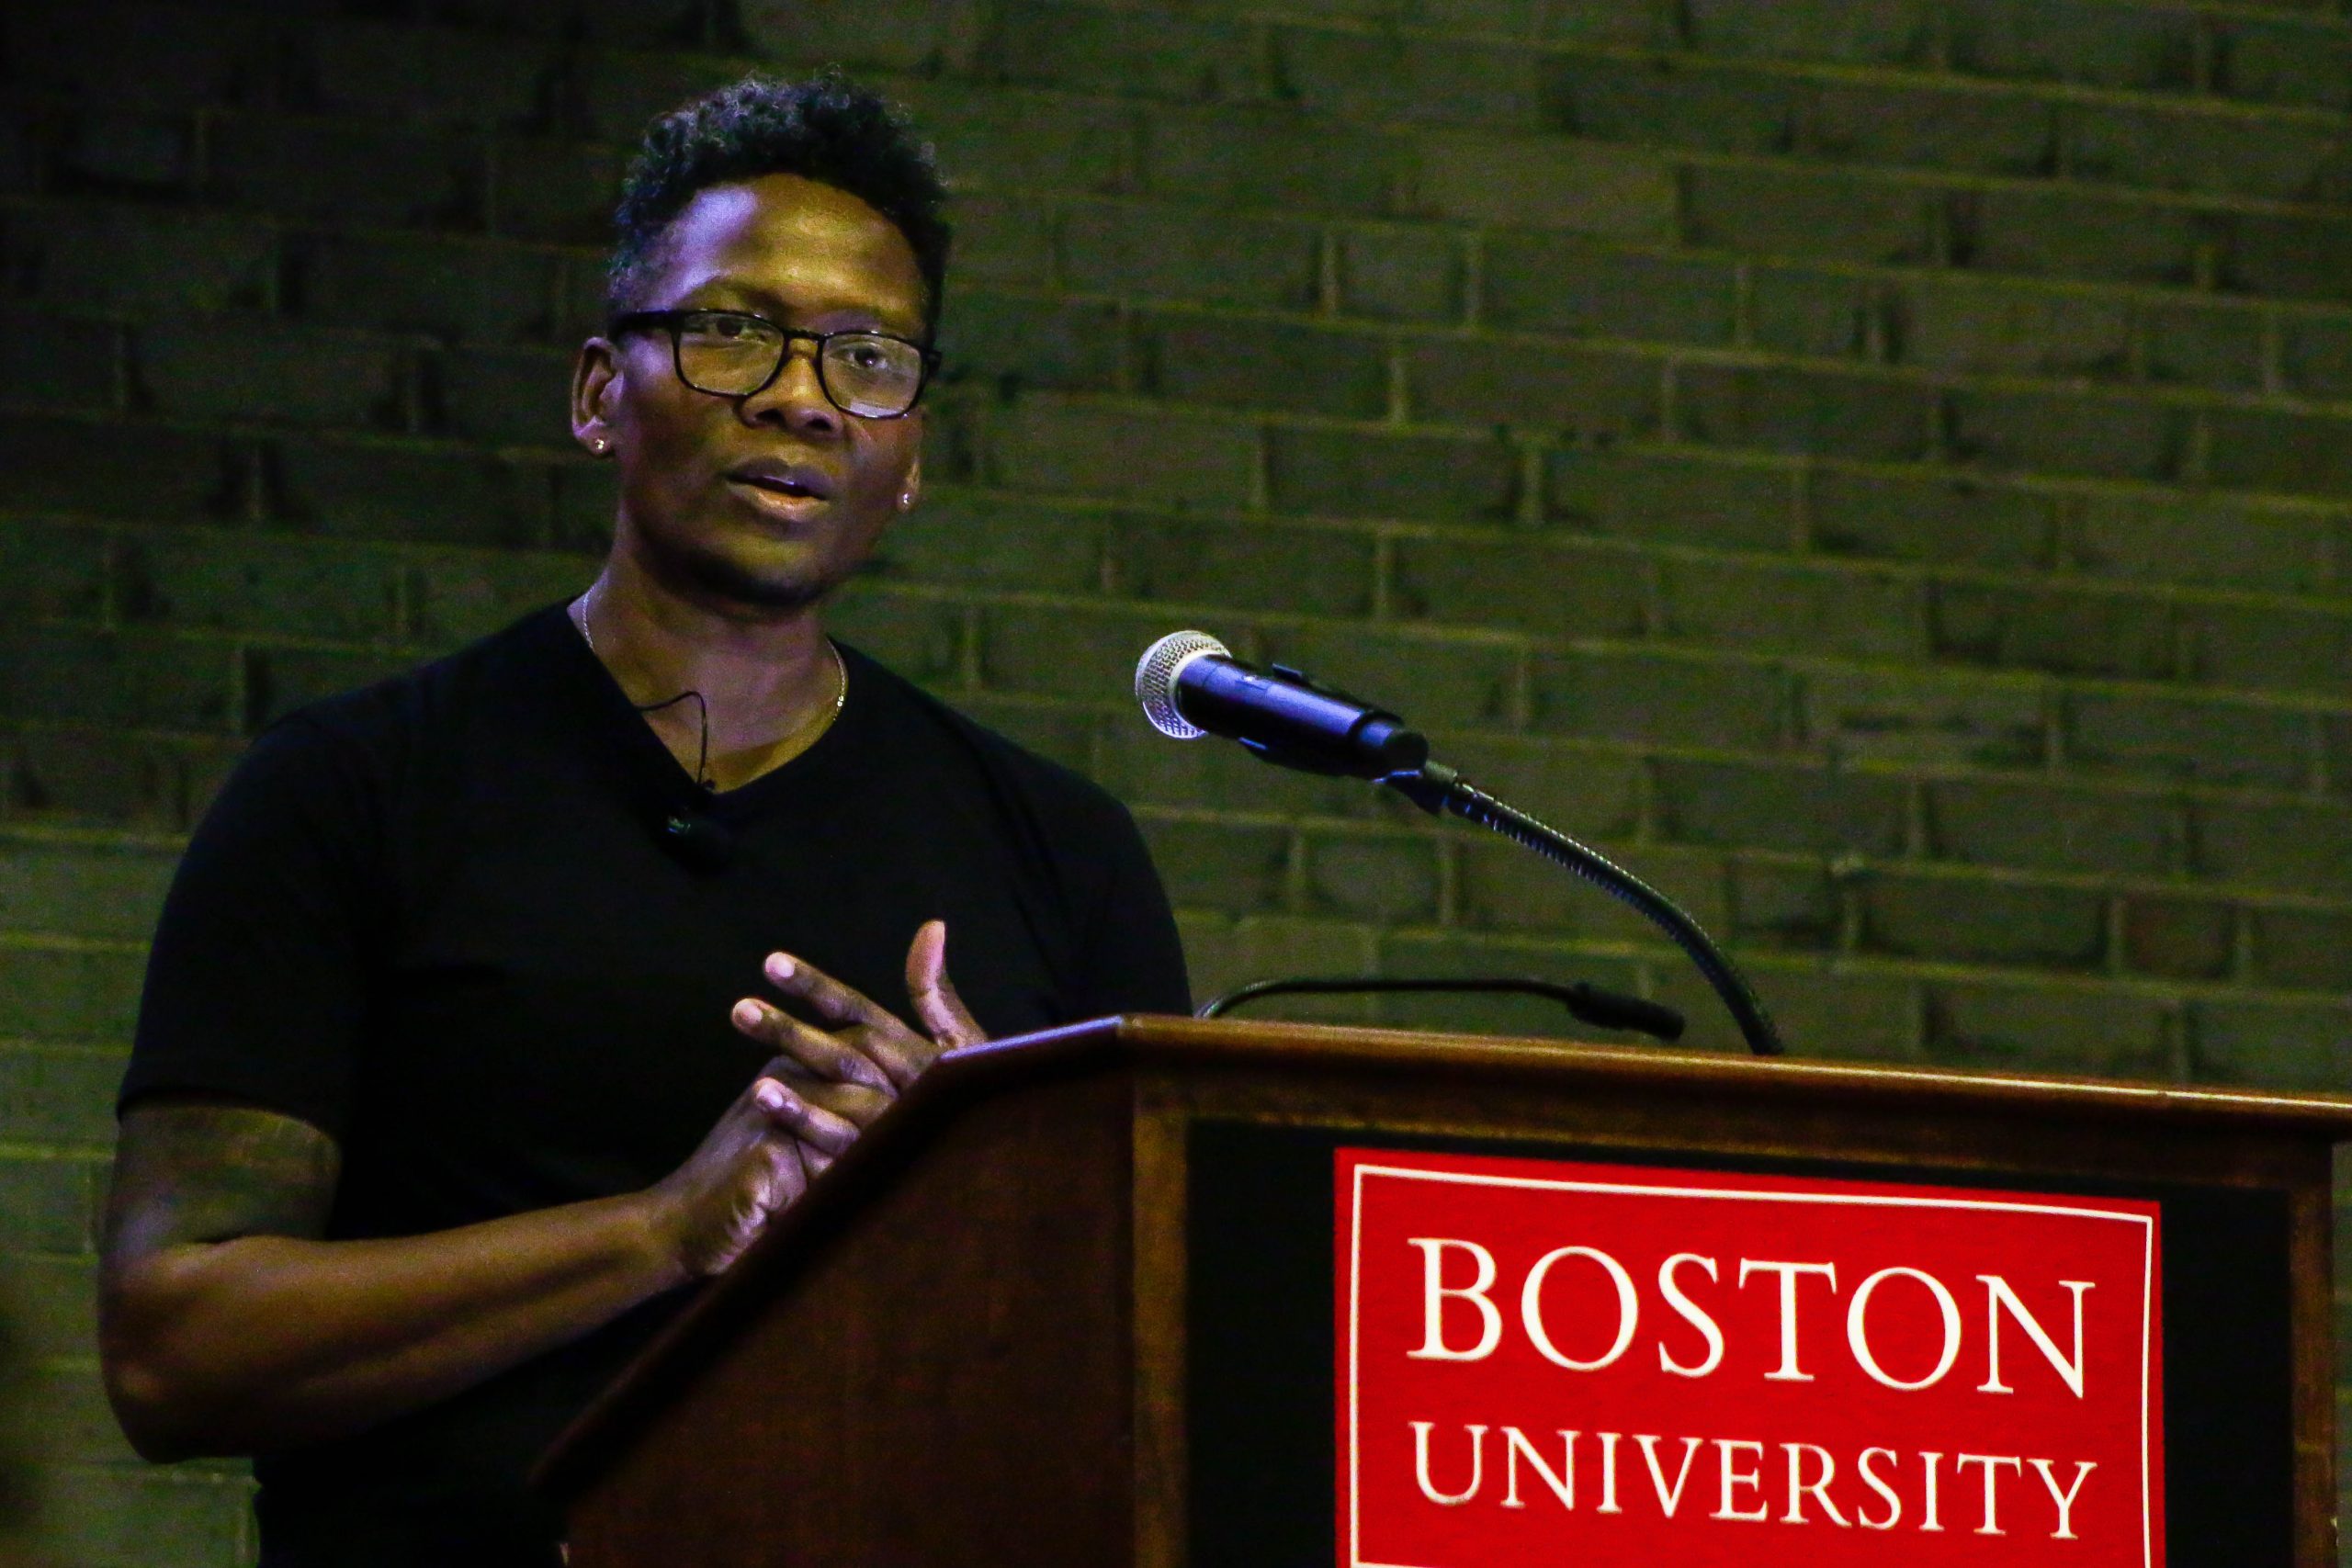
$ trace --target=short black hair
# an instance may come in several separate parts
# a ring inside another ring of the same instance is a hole
[[[856,196],[894,224],[910,242],[925,285],[927,326],[936,327],[953,230],[944,214],[947,193],[933,151],[897,106],[831,67],[806,81],[788,83],[754,75],[697,97],[653,121],[625,176],[615,220],[617,239],[607,266],[607,302],[616,313],[632,308],[671,223],[703,188],[776,174],[792,174]]]

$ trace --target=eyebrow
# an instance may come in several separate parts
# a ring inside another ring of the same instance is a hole
[[[889,310],[859,304],[844,304],[830,309],[805,310],[797,307],[767,289],[724,276],[706,279],[680,300],[677,309],[729,309],[698,300],[697,297],[716,291],[752,301],[755,311],[789,326],[797,318],[815,319],[846,317],[873,324],[876,329],[919,340],[925,330],[924,319],[919,310],[912,315],[910,325],[897,322]]]

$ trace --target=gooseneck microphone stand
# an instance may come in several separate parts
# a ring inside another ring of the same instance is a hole
[[[1479,790],[1453,769],[1430,760],[1428,740],[1396,715],[1280,664],[1263,672],[1233,660],[1226,646],[1204,632],[1181,631],[1163,637],[1146,651],[1136,669],[1136,694],[1149,723],[1174,739],[1194,739],[1212,733],[1234,739],[1267,762],[1318,774],[1363,778],[1395,789],[1433,817],[1453,816],[1478,824],[1560,864],[1628,904],[1662,929],[1695,964],[1725,1005],[1751,1052],[1761,1056],[1783,1055],[1784,1046],[1761,1004],[1731,961],[1689,914],[1644,881],[1547,824]]]
[[[1768,1013],[1730,959],[1690,916],[1662,893],[1592,849],[1477,788],[1453,768],[1433,761],[1379,779],[1433,817],[1454,816],[1487,829],[1561,865],[1626,903],[1666,931],[1697,966],[1726,1006],[1752,1054],[1761,1056],[1781,1055],[1786,1051]]]

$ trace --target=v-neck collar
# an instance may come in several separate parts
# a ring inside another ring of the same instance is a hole
[[[583,695],[582,717],[595,733],[610,738],[632,773],[659,790],[665,799],[733,821],[760,814],[779,801],[811,791],[821,794],[832,776],[842,773],[850,731],[863,717],[860,687],[871,685],[864,659],[854,650],[837,643],[845,685],[842,708],[825,730],[802,751],[740,785],[726,791],[708,790],[678,761],[579,632],[564,603],[545,611],[541,632],[560,638],[566,682]]]

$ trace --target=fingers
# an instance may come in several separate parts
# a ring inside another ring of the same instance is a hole
[[[781,1053],[789,1062],[817,1077],[833,1082],[861,1085],[887,1094],[893,1090],[893,1079],[880,1064],[840,1037],[804,1024],[773,1006],[754,998],[743,998],[735,1005],[729,1020],[739,1031]]]
[[[884,1077],[874,1087],[903,1089],[920,1076],[934,1051],[902,1021],[861,993],[786,953],[772,953],[763,966],[766,976],[780,991],[802,1000],[828,1022],[845,1027],[838,1032],[808,1032],[864,1056],[879,1068]],[[842,1081],[866,1082],[866,1078],[833,1074]],[[788,1044],[783,1047],[805,1061],[808,1059]]]
[[[786,1209],[806,1193],[809,1179],[804,1147],[796,1140],[764,1142],[756,1155],[757,1181],[750,1209],[743,1217],[746,1229],[745,1240],[753,1239],[768,1219]]]
[[[933,919],[920,927],[910,946],[906,964],[906,983],[918,1022],[938,1045],[947,1049],[985,1040],[986,1033],[962,1001],[947,974],[945,963],[946,928],[944,922]]]
[[[810,1105],[841,1117],[862,1129],[871,1128],[897,1098],[894,1092],[873,1089],[861,1085],[834,1083],[812,1078],[795,1078],[778,1072],[773,1063],[765,1074],[790,1087],[795,1094]]]
[[[843,1152],[860,1136],[861,1128],[851,1120],[818,1106],[771,1077],[763,1077],[753,1085],[752,1100],[775,1126],[786,1131],[828,1163]]]
[[[837,1024],[863,1023],[872,1025],[896,1021],[889,1014],[859,992],[786,953],[771,953],[763,966],[766,978],[783,993],[803,999],[821,1018]]]

